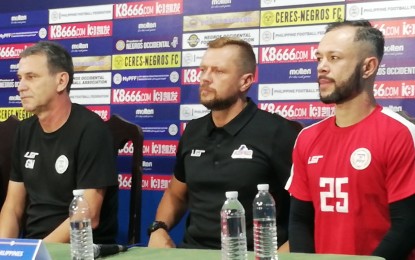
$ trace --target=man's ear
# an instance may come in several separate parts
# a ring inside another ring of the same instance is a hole
[[[254,80],[254,76],[253,73],[247,73],[243,75],[242,75],[240,80],[241,80],[240,84],[241,84],[240,90],[242,91],[240,92],[244,92],[248,91],[252,84]]]
[[[69,74],[66,72],[60,72],[56,74],[57,86],[57,92],[61,92],[65,90],[68,84],[69,80]]]
[[[366,79],[370,77],[375,74],[376,74],[379,64],[379,59],[373,56],[371,57],[369,57],[364,60],[362,68],[362,76],[365,80]]]

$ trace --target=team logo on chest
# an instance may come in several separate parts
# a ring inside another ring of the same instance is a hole
[[[371,154],[369,150],[365,148],[358,148],[351,154],[350,161],[353,168],[357,170],[363,170],[367,168],[370,164],[371,160]]]
[[[69,163],[69,162],[68,158],[64,155],[60,155],[56,161],[55,164],[55,169],[58,174],[62,174],[67,170]]]
[[[36,152],[26,152],[24,156],[24,157],[28,159],[26,160],[25,164],[25,168],[29,169],[33,169],[35,164],[35,157],[40,154]]]
[[[236,159],[252,159],[253,155],[253,151],[249,149],[248,149],[246,145],[242,144],[237,150],[234,150],[231,156],[231,158]]]

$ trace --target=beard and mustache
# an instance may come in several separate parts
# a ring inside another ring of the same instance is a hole
[[[348,80],[337,83],[334,79],[320,75],[319,79],[327,79],[334,83],[335,87],[332,93],[328,94],[329,95],[323,97],[320,91],[320,100],[325,104],[341,104],[347,101],[352,99],[362,92],[364,88],[363,81],[362,83],[362,78],[361,65],[359,64],[355,69],[351,76],[348,79]]]
[[[210,110],[218,111],[225,110],[231,107],[238,101],[239,97],[238,95],[232,95],[227,97],[221,98],[217,97],[217,93],[215,89],[212,89],[208,87],[204,87],[205,90],[207,88],[209,92],[213,94],[214,96],[213,98],[205,101],[200,93],[200,103]]]
[[[334,79],[324,76],[320,76],[319,79],[327,79],[334,83],[334,88],[333,92],[323,97],[320,91],[320,100],[325,104],[341,104],[347,101],[352,99],[359,94],[364,90],[364,85],[362,81],[362,75],[360,63],[355,69],[351,76],[345,81],[337,83]],[[208,100],[203,99],[202,95],[200,93],[200,103],[210,110],[220,111],[221,110],[225,110],[229,108],[236,103],[239,97],[238,95],[235,95],[222,98],[218,98],[216,90],[208,87],[204,87],[205,89],[208,88],[208,91],[215,95],[213,98]]]

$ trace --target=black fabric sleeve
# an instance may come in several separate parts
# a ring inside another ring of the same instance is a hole
[[[20,152],[22,131],[21,130],[21,123],[17,128],[16,133],[14,136],[13,140],[13,144],[11,158],[11,166],[9,180],[17,182],[23,182],[23,178],[22,173],[19,169],[20,162],[21,158],[19,154]]]
[[[275,194],[274,198],[277,206],[277,220],[278,248],[288,240],[289,213],[290,211],[290,193],[284,188],[289,178],[292,164],[292,155],[294,144],[300,130],[301,130],[298,126],[294,126],[293,121],[286,120],[280,117],[275,115],[280,122],[280,127],[275,133],[273,139],[273,149],[271,157],[272,168],[274,169],[275,177],[273,181],[275,184]]]
[[[294,197],[291,197],[291,206],[289,222],[289,238],[290,252],[315,253],[314,236],[314,208],[312,202],[299,200]]]
[[[404,260],[415,247],[415,194],[409,197],[392,203],[389,205],[391,221],[391,227],[381,242],[372,254],[374,255],[383,257],[387,260]]]

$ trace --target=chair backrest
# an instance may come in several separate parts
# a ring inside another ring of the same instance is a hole
[[[4,202],[7,192],[9,178],[11,166],[11,155],[13,144],[14,137],[17,127],[20,122],[16,116],[12,115],[9,118],[2,122],[0,122],[0,140],[1,138],[0,147],[0,210]]]
[[[118,149],[122,149],[128,141],[131,141],[133,145],[133,151],[131,171],[131,179],[130,202],[129,212],[128,235],[128,244],[134,244],[139,243],[141,230],[140,231],[141,223],[142,187],[142,175],[143,145],[143,133],[141,127],[126,120],[117,115],[112,115],[108,121],[106,121],[112,133],[114,141],[114,149],[116,154],[118,154]]]
[[[297,121],[291,120],[289,120],[290,124],[294,126],[294,127],[299,133],[304,127],[305,126],[301,123]]]

